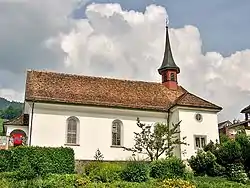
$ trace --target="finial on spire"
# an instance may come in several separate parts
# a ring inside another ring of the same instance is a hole
[[[168,27],[169,23],[169,19],[167,15],[166,17],[166,27]]]

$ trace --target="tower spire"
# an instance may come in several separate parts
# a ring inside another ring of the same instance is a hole
[[[158,70],[161,75],[161,72],[167,69],[168,69],[171,70],[169,69],[176,70],[178,74],[179,72],[180,74],[180,70],[178,66],[176,65],[172,54],[170,42],[169,38],[168,25],[166,25],[166,37],[164,57],[161,67]]]
[[[171,49],[170,40],[169,41],[168,23],[166,26],[166,36],[165,49],[163,61],[161,66],[158,70],[159,73],[162,77],[162,83],[170,89],[177,89],[177,74],[181,73],[180,72],[180,69],[176,64],[173,57]]]

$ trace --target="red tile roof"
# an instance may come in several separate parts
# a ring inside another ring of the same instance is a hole
[[[76,104],[123,108],[160,111],[164,112],[174,105],[188,106],[217,109],[221,111],[221,108],[190,93],[189,93],[183,88],[179,86],[176,91],[169,89],[160,83],[114,79],[108,78],[86,76],[52,72],[38,71],[28,71],[27,76],[26,85],[25,100],[29,101]]]

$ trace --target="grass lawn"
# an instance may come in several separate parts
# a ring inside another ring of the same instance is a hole
[[[246,184],[237,183],[235,182],[229,181],[224,178],[214,177],[195,177],[195,180],[197,187],[202,188],[250,188],[250,183]]]

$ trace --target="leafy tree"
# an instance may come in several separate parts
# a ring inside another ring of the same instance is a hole
[[[180,140],[179,136],[180,130],[179,132],[179,128],[181,121],[176,124],[173,123],[171,127],[169,123],[156,123],[154,127],[151,126],[153,125],[147,125],[140,122],[139,118],[137,118],[137,125],[141,130],[141,132],[137,133],[135,131],[135,144],[133,148],[123,148],[126,150],[131,151],[134,153],[139,153],[146,154],[150,159],[152,161],[159,159],[159,157],[165,153],[166,157],[170,157],[173,155],[173,151],[176,146],[182,144],[186,145],[185,141],[184,143],[185,138],[182,139],[184,140]]]
[[[21,115],[22,111],[22,107],[21,106],[19,107],[13,106],[11,105],[6,108],[7,109],[1,110],[0,115],[1,113],[0,117],[3,119],[13,119]]]

